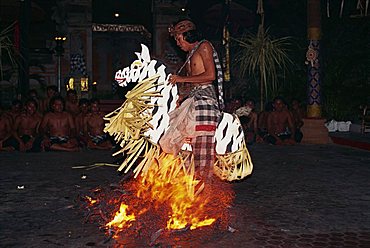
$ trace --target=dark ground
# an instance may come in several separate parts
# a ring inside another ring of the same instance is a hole
[[[258,144],[249,147],[254,165],[254,172],[248,179],[233,184],[236,194],[232,211],[237,215],[233,224],[236,232],[221,231],[205,238],[190,239],[176,243],[176,239],[170,244],[160,243],[155,247],[344,247],[370,247],[370,151],[335,144],[319,145],[274,146]],[[0,153],[0,173],[1,177],[0,194],[0,247],[113,247],[113,241],[103,244],[106,237],[96,224],[84,222],[83,214],[76,204],[78,196],[98,186],[118,182],[121,178],[112,167],[103,167],[89,171],[70,168],[76,165],[88,165],[100,162],[113,163],[115,159],[111,157],[111,151],[85,151],[73,153],[53,152],[33,154],[16,152],[10,153]],[[144,244],[139,246],[129,241],[127,247],[151,247]],[[82,174],[86,175],[86,179],[81,178]]]

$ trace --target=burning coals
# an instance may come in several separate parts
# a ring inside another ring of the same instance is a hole
[[[109,237],[114,239],[117,244],[138,240],[147,244],[154,244],[160,242],[167,242],[180,238],[175,236],[197,232],[212,232],[216,229],[227,230],[229,219],[229,208],[233,199],[233,192],[229,183],[222,182],[217,178],[213,178],[204,182],[196,178],[194,167],[187,167],[185,161],[167,154],[161,154],[144,176],[118,185],[113,185],[106,189],[96,189],[88,196],[83,197],[87,215],[86,220],[98,223],[106,232]]]

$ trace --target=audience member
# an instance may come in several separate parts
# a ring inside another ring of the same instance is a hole
[[[228,102],[227,103],[225,107],[225,111],[229,113],[234,113],[237,109],[241,107],[241,103],[239,99],[236,99],[234,98],[232,99]]]
[[[9,118],[10,117],[6,115],[2,108],[0,110],[0,151],[10,151],[14,150],[9,143],[9,139],[11,136],[11,123]]]
[[[86,137],[84,133],[84,121],[89,112],[89,108],[90,104],[89,100],[85,98],[83,98],[79,100],[79,104],[80,112],[76,117],[75,119],[76,129],[76,135],[80,145],[84,146],[88,144],[87,143]]]
[[[257,126],[257,114],[255,111],[255,104],[254,100],[250,99],[246,101],[245,105],[237,110],[236,109],[236,114],[238,115],[246,137],[247,144],[253,144],[256,140],[256,136],[258,131]],[[237,111],[241,109],[244,108],[248,110],[249,111],[245,111],[244,110],[245,114],[239,115]]]
[[[11,126],[13,126],[17,117],[18,116],[22,113],[23,109],[23,105],[21,101],[16,99],[12,101],[12,104],[10,110],[9,110],[4,114],[9,118]]]
[[[44,114],[50,111],[50,101],[52,97],[59,95],[57,86],[53,85],[48,85],[46,91],[46,98],[41,101],[40,108],[40,112]]]
[[[41,116],[37,113],[38,103],[33,99],[28,99],[25,104],[25,112],[21,114],[16,118],[13,130],[13,139],[12,145],[15,149],[23,152],[26,151],[36,152],[40,151],[41,147],[41,138],[39,135],[39,128],[41,121]]]
[[[75,132],[75,126],[74,121],[72,115],[64,110],[64,99],[59,96],[54,96],[50,101],[50,106],[51,112],[48,112],[44,117],[41,124],[41,131],[44,135],[43,146],[45,150],[70,151],[78,151],[79,149],[77,140],[74,138]]]
[[[269,114],[273,111],[273,103],[272,101],[268,101],[265,105],[264,110],[258,114],[258,119],[257,124],[258,134],[256,138],[256,140],[259,144],[260,143],[264,142],[264,138],[268,135],[267,126],[268,128],[268,118]]]
[[[285,103],[284,105],[284,100],[280,97],[275,97],[273,105],[275,110],[269,114],[267,121],[267,128],[268,134],[265,138],[265,141],[271,144],[281,145],[284,144],[294,144],[296,143],[294,139],[295,133],[295,129],[292,117],[287,108]]]
[[[77,93],[75,90],[68,90],[66,98],[65,107],[66,112],[70,113],[74,118],[79,114],[79,107]]]
[[[303,135],[300,129],[303,125],[304,124],[303,119],[305,116],[305,112],[304,110],[297,99],[293,99],[292,101],[292,105],[290,111],[292,115],[294,125],[296,129],[295,135],[294,139],[295,137],[296,142],[301,142]]]
[[[86,116],[85,120],[84,129],[84,133],[87,138],[87,147],[93,149],[111,149],[112,145],[107,134],[103,131],[105,126],[103,118],[105,114],[100,111],[99,100],[95,98],[90,100],[90,104],[91,112]]]

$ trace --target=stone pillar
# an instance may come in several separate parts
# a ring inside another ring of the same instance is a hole
[[[324,144],[330,142],[327,128],[324,126],[325,120],[321,118],[321,83],[320,50],[321,28],[321,19],[320,0],[307,0],[307,23],[308,49],[306,55],[308,70],[308,94],[307,117],[304,121],[304,124],[302,128],[303,137],[302,142],[305,143]]]

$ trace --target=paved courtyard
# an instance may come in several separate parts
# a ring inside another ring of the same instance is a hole
[[[225,231],[199,241],[188,240],[188,243],[154,244],[155,247],[339,247],[370,247],[370,151],[332,144],[321,145],[274,146],[258,144],[250,147],[250,151],[254,165],[254,172],[248,179],[233,184],[236,195],[232,208],[234,232]],[[95,223],[86,223],[80,209],[76,205],[76,199],[85,192],[98,186],[118,182],[122,177],[111,167],[103,167],[91,170],[71,169],[77,165],[89,165],[100,162],[114,163],[117,158],[112,158],[110,151],[93,151],[85,150],[77,153],[52,152],[35,154],[25,153],[0,153],[0,247],[114,247],[114,241],[104,242],[107,238]],[[128,245],[124,247],[139,247],[136,245]]]

